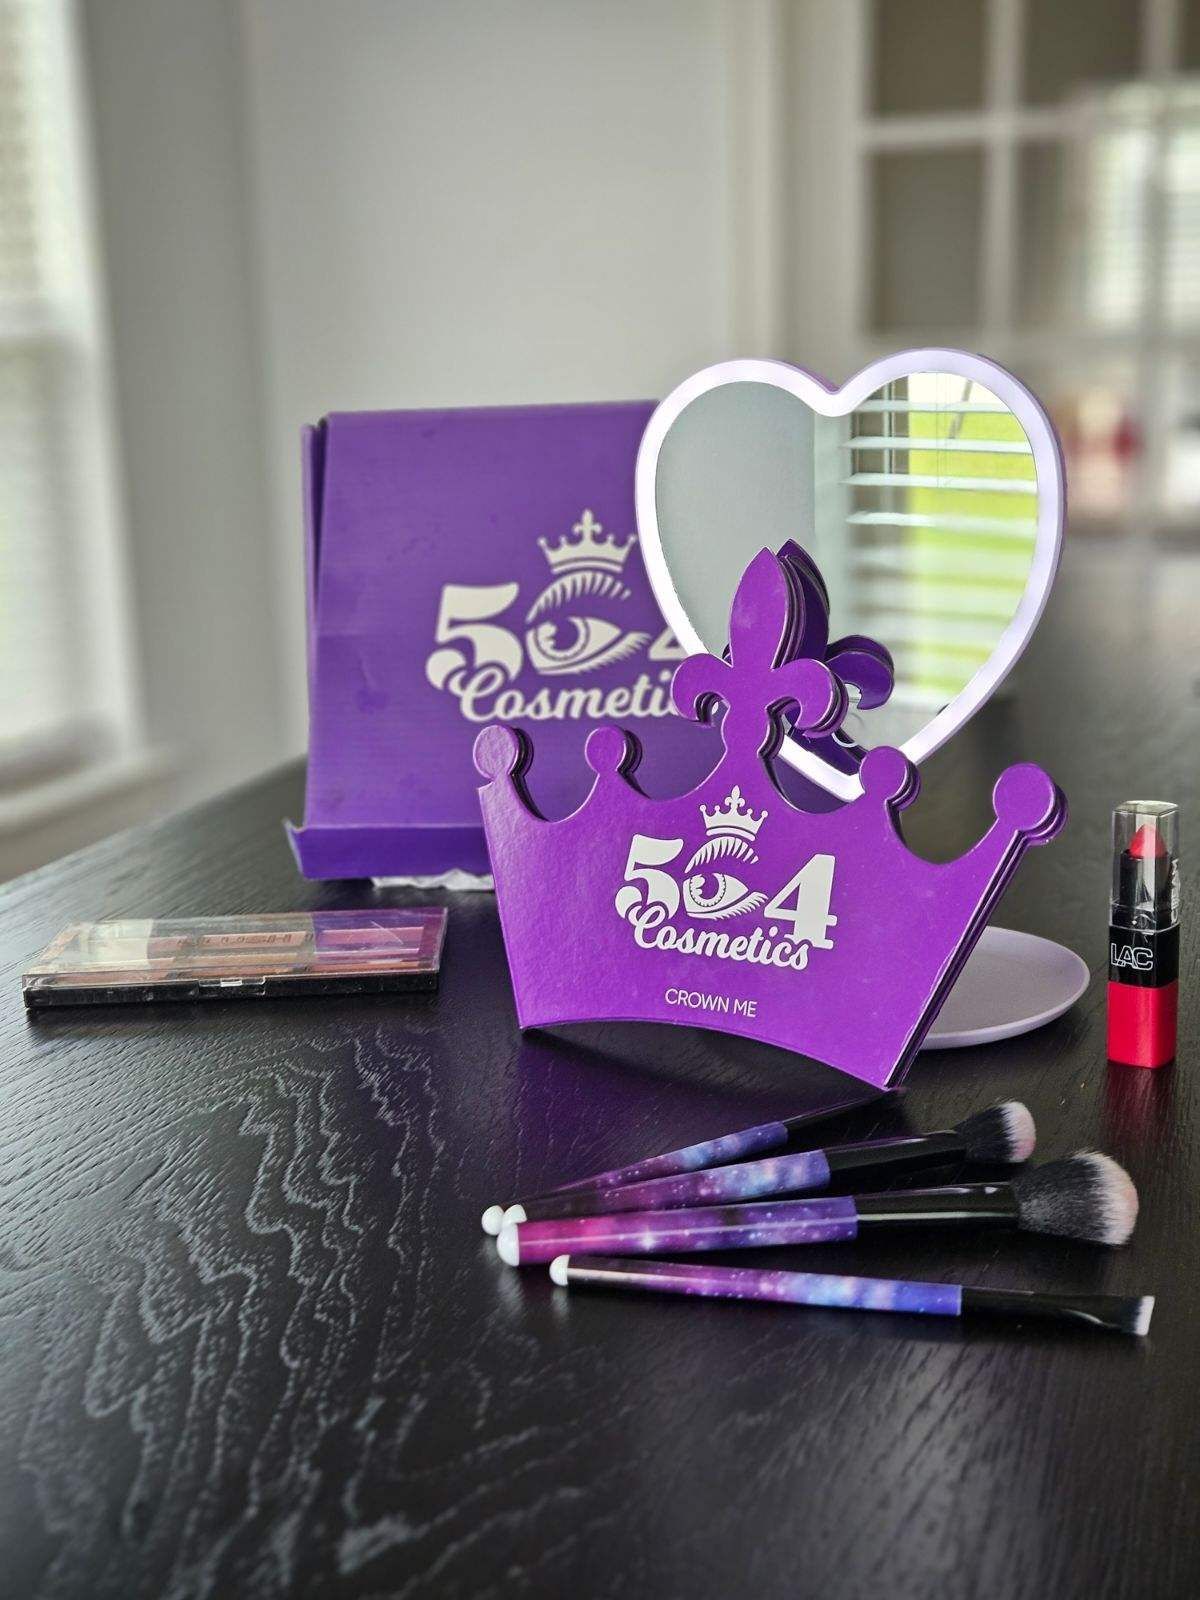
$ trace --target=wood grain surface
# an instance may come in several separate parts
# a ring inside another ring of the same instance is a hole
[[[1062,839],[1029,857],[998,920],[1067,942],[1090,963],[1093,985],[1065,1019],[1024,1040],[919,1058],[902,1113],[911,1127],[942,1126],[1003,1094],[1029,1101],[1047,1157],[1097,1145],[1127,1163],[1142,1190],[1143,1217],[1132,1244],[1118,1252],[1009,1235],[921,1234],[755,1256],[771,1263],[1016,1286],[1157,1293],[1155,1326],[1145,1343],[1072,1331],[553,1292],[543,1272],[508,1272],[477,1225],[484,1203],[835,1096],[845,1082],[796,1058],[691,1029],[581,1028],[523,1038],[517,1033],[492,898],[455,896],[439,995],[92,1010],[28,1019],[17,980],[29,958],[68,920],[124,915],[184,916],[402,902],[404,892],[300,881],[279,826],[300,811],[300,772],[277,774],[191,813],[126,834],[8,886],[0,899],[0,1594],[49,1600],[508,1596],[647,1597],[1138,1597],[1193,1596],[1200,1585],[1197,1307],[1200,1175],[1196,1077],[1200,573],[1196,559],[1162,549],[1152,559],[1077,540],[1039,638],[1006,697],[930,765],[907,834],[927,854],[953,855],[985,824],[991,781],[1010,759],[1040,759],[1068,790],[1074,818]],[[1181,800],[1188,867],[1179,1063],[1156,1074],[1106,1066],[1103,1047],[1108,821],[1111,804],[1139,791]],[[843,1123],[857,1135],[904,1125],[892,1111]]]

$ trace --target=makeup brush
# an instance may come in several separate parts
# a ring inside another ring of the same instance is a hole
[[[513,1205],[504,1212],[503,1225],[625,1211],[653,1211],[712,1203],[743,1201],[763,1196],[819,1190],[866,1173],[888,1175],[910,1168],[961,1160],[978,1163],[1016,1163],[1026,1161],[1036,1145],[1033,1117],[1021,1102],[1007,1101],[969,1117],[951,1130],[835,1146],[660,1178],[607,1191],[573,1191]]]
[[[1084,1152],[1024,1172],[1010,1182],[952,1186],[926,1190],[652,1212],[637,1212],[506,1225],[497,1239],[498,1254],[510,1266],[541,1264],[560,1254],[610,1253],[644,1255],[807,1244],[853,1239],[861,1232],[898,1225],[989,1225],[1119,1246],[1129,1238],[1136,1220],[1139,1199],[1129,1175],[1112,1159],[1096,1152]]]
[[[883,1099],[897,1099],[903,1092],[903,1088],[869,1093],[778,1121],[768,1122],[575,1180],[515,1205],[492,1204],[485,1209],[480,1222],[485,1233],[498,1235],[507,1210],[521,1209],[523,1214],[510,1220],[525,1220],[549,1197],[573,1191],[603,1190],[713,1167],[782,1148],[803,1128]],[[537,1215],[556,1215],[561,1213],[538,1211]]]
[[[561,1254],[549,1266],[551,1280],[560,1287],[605,1287],[619,1290],[760,1301],[831,1308],[910,1313],[961,1318],[994,1315],[1078,1324],[1143,1337],[1148,1331],[1154,1304],[1153,1296],[1082,1295],[969,1288],[963,1285],[716,1266]]]

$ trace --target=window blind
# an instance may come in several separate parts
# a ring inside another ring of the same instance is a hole
[[[41,0],[0,0],[0,786],[23,781],[46,765],[70,761],[90,737],[82,710],[78,600],[73,592],[72,415],[74,385],[86,354],[78,339],[73,236],[77,225],[70,199],[65,95],[69,92],[58,49],[57,8]]]
[[[1023,593],[1036,534],[1036,479],[1031,447],[1019,423],[999,400],[980,385],[945,374],[915,374],[894,383],[854,412],[841,444],[854,630],[880,638],[895,655],[897,712],[908,705],[919,722],[959,691],[993,650]]]

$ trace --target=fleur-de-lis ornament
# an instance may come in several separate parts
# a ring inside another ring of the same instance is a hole
[[[686,659],[676,671],[672,691],[677,710],[694,721],[711,721],[719,701],[726,707],[720,731],[727,751],[751,759],[776,753],[789,721],[801,735],[827,735],[839,728],[849,705],[842,680],[821,660],[798,655],[806,608],[797,568],[763,548],[744,571],[733,602],[730,621],[730,660],[704,653]]]

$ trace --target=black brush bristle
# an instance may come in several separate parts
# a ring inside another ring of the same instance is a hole
[[[1019,1163],[1027,1160],[1035,1148],[1036,1134],[1033,1118],[1027,1107],[1014,1099],[989,1108],[956,1125],[955,1131],[966,1140],[968,1159],[978,1162]]]
[[[1132,1233],[1138,1213],[1138,1196],[1133,1182],[1119,1164],[1098,1152],[1084,1152],[1022,1173],[1012,1183],[1019,1210],[1019,1224],[1022,1229],[1111,1245],[1123,1244]]]

